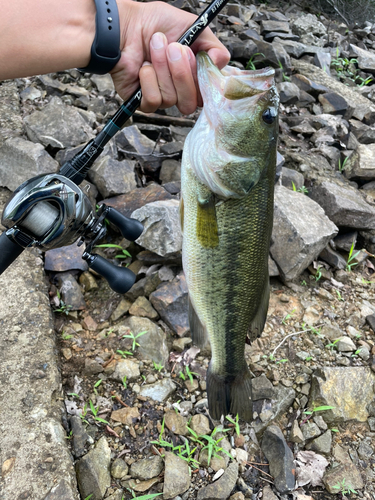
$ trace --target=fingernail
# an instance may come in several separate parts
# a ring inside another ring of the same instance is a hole
[[[178,61],[181,57],[181,49],[179,45],[177,44],[172,44],[168,46],[168,54],[171,61]]]
[[[151,40],[151,44],[153,48],[157,50],[163,48],[165,44],[165,39],[163,34],[161,33],[156,33],[152,36]]]
[[[142,65],[142,67],[145,66],[151,66],[152,64],[150,62],[146,61],[144,61]]]
[[[191,60],[191,49],[189,48],[187,48],[188,59]]]

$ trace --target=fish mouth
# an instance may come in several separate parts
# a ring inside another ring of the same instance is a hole
[[[273,68],[268,67],[257,70],[241,70],[235,67],[229,66],[224,67],[221,71],[214,65],[207,53],[203,52],[197,53],[198,75],[203,76],[204,71],[209,81],[216,86],[220,93],[226,98],[232,100],[241,99],[263,93],[271,88],[275,85],[274,78],[275,72]]]

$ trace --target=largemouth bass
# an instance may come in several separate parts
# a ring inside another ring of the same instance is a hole
[[[278,126],[278,111],[279,101],[274,82],[274,70],[269,68],[253,71],[242,71],[228,66],[220,72],[205,52],[197,55],[199,84],[204,103],[204,107],[195,126],[186,139],[182,163],[182,180],[180,212],[183,235],[183,265],[189,292],[189,320],[193,342],[199,346],[205,345],[208,336],[211,345],[212,355],[207,374],[207,392],[210,415],[215,419],[230,413],[250,422],[252,418],[251,377],[244,355],[247,334],[252,340],[261,334],[265,323],[269,299],[268,257],[273,218],[273,204]]]

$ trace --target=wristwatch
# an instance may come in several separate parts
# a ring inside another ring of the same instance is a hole
[[[84,68],[79,68],[79,71],[103,75],[111,71],[115,66],[121,57],[120,44],[120,26],[118,9],[116,0],[94,0],[96,5],[96,34],[91,49],[91,59],[88,65]]]

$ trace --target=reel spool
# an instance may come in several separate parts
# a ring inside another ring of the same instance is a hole
[[[72,244],[79,239],[79,245],[86,241],[86,249],[82,256],[91,268],[106,279],[113,290],[119,293],[124,293],[129,290],[135,281],[135,275],[129,269],[116,266],[92,252],[97,242],[105,236],[107,231],[104,219],[108,220],[118,228],[124,237],[131,241],[135,241],[142,233],[143,227],[139,221],[125,217],[120,212],[103,204],[97,213],[93,209],[90,201],[81,189],[71,180],[60,174],[48,174],[35,177],[21,185],[13,194],[4,208],[2,219],[2,224],[8,229],[0,237],[0,274],[15,260],[26,247],[35,246],[44,251]]]

